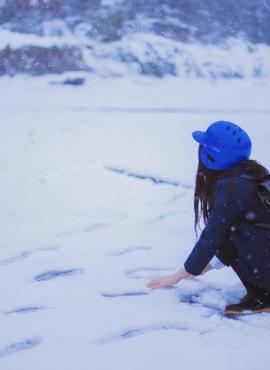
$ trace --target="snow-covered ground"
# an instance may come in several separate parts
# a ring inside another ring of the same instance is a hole
[[[244,292],[236,276],[226,268],[178,285],[174,288],[151,291],[145,286],[150,279],[175,272],[181,266],[195,242],[193,227],[193,189],[197,158],[197,146],[190,136],[194,129],[205,129],[210,122],[221,119],[233,120],[247,129],[254,141],[253,157],[270,167],[269,146],[270,127],[269,84],[251,81],[203,81],[171,79],[158,80],[141,78],[125,80],[88,78],[85,86],[77,88],[49,84],[62,78],[52,76],[36,79],[0,79],[0,159],[1,181],[0,216],[1,220],[0,277],[1,294],[0,313],[0,368],[4,370],[89,370],[208,369],[255,370],[268,368],[270,315],[264,314],[235,319],[224,318],[222,312],[225,305],[238,299]],[[111,168],[162,179],[169,184],[160,184],[115,172]]]

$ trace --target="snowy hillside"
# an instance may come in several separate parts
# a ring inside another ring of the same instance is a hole
[[[186,0],[179,2],[172,0],[159,1],[153,0],[147,2],[139,0],[108,1],[18,0],[2,0],[0,4],[0,75],[8,75],[25,74],[35,76],[50,73],[61,73],[71,71],[85,71],[104,76],[148,75],[158,77],[169,75],[192,78],[246,78],[265,79],[269,78],[270,33],[269,29],[270,15],[270,0],[259,2],[253,0],[236,2],[231,0],[224,3],[214,1]]]
[[[82,37],[76,37],[72,34],[61,37],[51,36],[42,37],[33,35],[25,35],[8,31],[1,29],[0,34],[0,47],[2,48],[0,64],[0,75],[14,75],[18,73],[28,74],[32,76],[49,73],[61,73],[69,71],[86,71],[106,77],[136,75],[140,74],[161,77],[168,75],[178,76],[184,78],[207,78],[268,79],[270,67],[270,47],[263,45],[249,45],[237,39],[229,39],[220,46],[178,42],[156,35],[138,33],[124,37],[119,41],[108,43],[101,43],[97,41],[89,41]]]

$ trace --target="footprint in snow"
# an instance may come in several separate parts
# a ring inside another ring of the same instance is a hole
[[[150,294],[149,292],[139,291],[126,291],[128,292],[111,293],[103,293],[102,296],[106,298],[111,298],[128,297],[135,297],[142,296]]]
[[[121,332],[115,335],[110,335],[99,339],[95,341],[95,344],[103,345],[117,342],[131,338],[137,336],[147,334],[152,332],[161,331],[166,330],[164,331],[170,330],[185,331],[190,329],[185,325],[174,323],[160,323],[138,328],[132,328],[124,330]]]
[[[61,277],[73,276],[79,274],[83,273],[83,269],[68,269],[66,270],[50,270],[42,273],[36,276],[35,276],[34,280],[39,281],[46,281]]]
[[[1,260],[0,261],[0,265],[6,265],[14,263],[22,260],[26,258],[31,256],[32,254],[32,253],[28,251],[24,251],[20,253],[11,257]]]
[[[160,222],[165,220],[171,217],[173,217],[177,215],[179,215],[180,212],[178,211],[171,211],[173,212],[169,212],[165,214],[161,214],[145,222],[145,224],[150,224],[148,225]]]
[[[0,266],[5,265],[11,264],[17,262],[18,262],[33,255],[33,253],[29,251],[24,251],[8,258],[0,260]],[[45,247],[38,250],[36,251],[39,252],[55,251],[57,250],[61,247],[57,246],[51,246],[49,247]]]
[[[15,353],[30,349],[35,347],[41,343],[41,339],[39,338],[27,338],[23,340],[9,345],[8,346],[1,349],[0,350],[0,357],[4,357],[15,354]]]
[[[211,285],[212,286],[202,286],[196,291],[188,293],[188,292],[183,293],[180,288],[175,290],[175,291],[180,303],[189,304],[204,308],[209,310],[209,317],[214,313],[223,316],[224,312],[224,308],[229,302],[232,298],[236,301],[237,299],[232,292],[230,293],[219,287]]]
[[[130,269],[126,270],[126,273],[130,279],[152,279],[157,278],[162,274],[168,274],[172,269],[168,267],[169,268],[163,267],[156,267],[148,266],[150,267],[138,268]]]
[[[53,236],[58,237],[63,237],[75,235],[79,233],[89,233],[105,229],[110,227],[111,225],[112,224],[104,223],[92,223],[94,224],[87,225],[83,227],[76,229],[69,230],[58,233]]]
[[[50,246],[44,247],[38,250],[40,252],[45,252],[56,251],[60,249],[60,246],[58,245],[54,245]]]
[[[16,308],[12,310],[6,312],[5,314],[9,315],[12,314],[21,314],[30,313],[42,310],[46,309],[44,308],[46,307],[34,306],[25,306],[27,307],[22,307]]]
[[[118,250],[111,253],[109,254],[112,256],[119,256],[131,253],[138,251],[144,251],[153,249],[149,246],[130,246]]]

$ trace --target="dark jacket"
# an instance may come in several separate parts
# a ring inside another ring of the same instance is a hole
[[[214,255],[219,256],[219,248],[226,240],[230,242],[236,250],[239,261],[236,267],[244,280],[256,285],[263,287],[270,292],[270,229],[259,227],[254,225],[255,223],[270,224],[270,215],[265,209],[256,192],[256,182],[242,177],[239,173],[234,179],[227,177],[218,180],[216,188],[216,194],[214,206],[210,214],[210,218],[198,241],[184,264],[185,269],[193,275],[198,275],[203,271]],[[232,188],[232,181],[235,186]]]

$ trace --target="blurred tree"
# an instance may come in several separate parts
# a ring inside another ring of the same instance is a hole
[[[104,6],[102,0],[1,0],[0,5],[0,24],[7,23],[9,28],[16,31],[42,34],[42,22],[58,18],[65,20],[67,25],[72,31],[81,23],[91,24],[91,30],[88,37],[95,37],[100,40],[108,42],[117,40],[128,32],[150,32],[177,40],[186,41],[197,41],[211,43],[217,43],[229,37],[242,37],[254,43],[263,43],[270,44],[270,0],[228,0],[224,1],[210,0],[128,0],[112,2],[112,5]]]
[[[101,4],[102,0],[69,0],[65,2],[68,4],[69,4],[70,8],[71,8],[78,11],[86,11],[94,8],[98,8]]]

